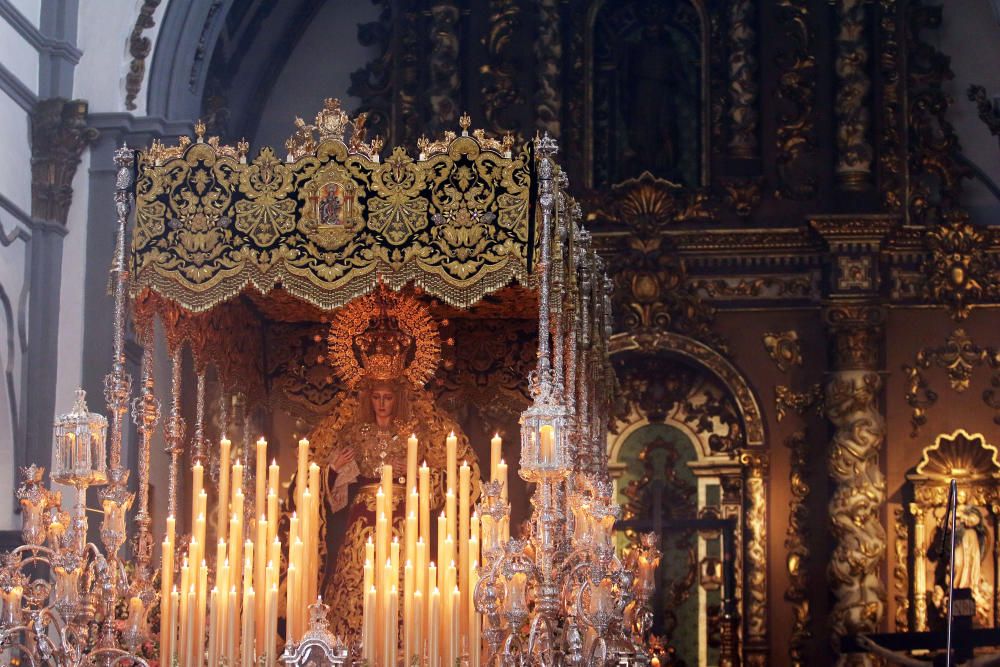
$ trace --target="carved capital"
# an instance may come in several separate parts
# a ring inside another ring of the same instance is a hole
[[[32,216],[38,219],[55,222],[65,225],[72,196],[72,182],[83,151],[98,135],[96,130],[86,126],[87,102],[80,100],[69,101],[62,98],[52,98],[39,101],[31,116]]]
[[[833,368],[837,370],[878,370],[880,362],[881,342],[885,312],[881,308],[869,304],[835,304],[826,308],[822,314],[831,336],[831,351]]]

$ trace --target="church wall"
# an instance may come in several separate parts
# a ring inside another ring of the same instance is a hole
[[[18,209],[26,215],[31,207],[31,171],[25,166],[30,164],[31,152],[29,141],[29,119],[27,113],[22,109],[8,96],[0,94],[0,117],[11,120],[0,125],[0,143],[4,148],[5,159],[0,162],[0,192]]]
[[[23,376],[26,336],[25,325],[25,286],[26,262],[30,233],[25,226],[4,211],[0,211],[0,460],[12,462],[14,458],[14,445],[23,438],[19,426],[22,405],[24,398]],[[14,529],[13,495],[8,493],[0,496],[0,530]],[[15,467],[9,464],[0,467],[0,483],[11,489],[15,481]]]
[[[91,113],[119,112],[129,111],[136,116],[145,116],[147,90],[144,84],[135,100],[135,109],[126,109],[126,77],[134,58],[129,52],[137,17],[137,4],[146,5],[132,0],[102,0],[102,2],[79,2],[79,46],[83,54],[76,72],[73,93],[74,97],[88,100]],[[150,54],[154,53],[163,16],[171,2],[160,2],[152,14],[152,25],[138,34],[150,40]],[[150,58],[144,61],[143,83],[149,78]]]
[[[29,129],[28,105],[38,89],[38,53],[15,27],[19,20],[30,27],[38,22],[37,3],[23,2],[14,5],[14,14],[6,13],[0,17],[0,44],[4,45],[0,63],[5,69],[0,88],[0,144],[4,150],[4,158],[0,163],[0,460],[7,463],[0,467],[0,486],[11,490],[16,482],[15,448],[24,441],[24,423],[25,403],[29,398],[25,379],[26,357],[29,351],[28,306],[31,241],[34,222],[31,217],[31,187]],[[0,494],[0,532],[17,528],[13,493]]]
[[[25,18],[38,28],[39,25],[40,14],[42,1],[40,0],[12,0],[11,3]]]
[[[39,64],[38,53],[25,36],[20,33],[9,20],[0,20],[0,43],[4,44],[3,65],[30,90],[37,93]]]
[[[86,297],[82,277],[85,273],[87,260],[86,250],[87,246],[89,193],[87,186],[90,168],[90,151],[85,151],[74,179],[74,192],[78,193],[73,199],[67,222],[68,233],[65,239],[59,294],[58,372],[55,400],[56,415],[71,411],[75,390],[82,385],[84,360],[87,355],[83,347],[83,332],[88,324],[85,307]],[[91,397],[92,402],[99,397]]]

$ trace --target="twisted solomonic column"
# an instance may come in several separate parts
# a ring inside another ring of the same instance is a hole
[[[835,429],[829,450],[828,469],[835,486],[829,505],[829,513],[835,545],[828,569],[830,584],[835,600],[830,614],[832,647],[839,653],[840,637],[879,630],[886,603],[886,590],[879,576],[887,547],[886,532],[880,521],[879,513],[886,500],[886,482],[879,466],[879,456],[886,434],[885,421],[879,409],[878,399],[882,383],[878,369],[882,314],[879,309],[869,306],[846,305],[829,308],[824,315],[832,335],[834,368],[826,385],[825,405],[826,415]],[[840,654],[836,665],[874,665],[874,658],[866,654]]]

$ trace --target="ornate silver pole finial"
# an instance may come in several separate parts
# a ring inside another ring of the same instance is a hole
[[[114,154],[114,161],[117,171],[114,200],[117,217],[117,237],[111,273],[114,283],[114,299],[113,332],[114,354],[111,372],[105,377],[105,397],[110,413],[110,468],[113,472],[121,467],[121,454],[123,422],[128,409],[128,400],[131,393],[131,377],[126,373],[124,347],[125,341],[127,285],[129,277],[126,258],[126,244],[127,226],[132,204],[134,152],[124,143]]]

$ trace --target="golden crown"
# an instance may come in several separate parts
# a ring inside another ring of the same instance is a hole
[[[358,352],[361,367],[368,378],[379,380],[386,380],[398,378],[403,374],[406,359],[414,343],[413,338],[400,329],[398,323],[383,310],[375,327],[355,337],[354,344]]]
[[[380,284],[374,292],[351,301],[338,311],[331,324],[328,340],[331,362],[337,374],[346,385],[353,388],[363,379],[378,380],[392,380],[404,377],[417,387],[424,385],[433,375],[440,361],[441,345],[438,326],[426,306],[410,296],[394,292]]]

